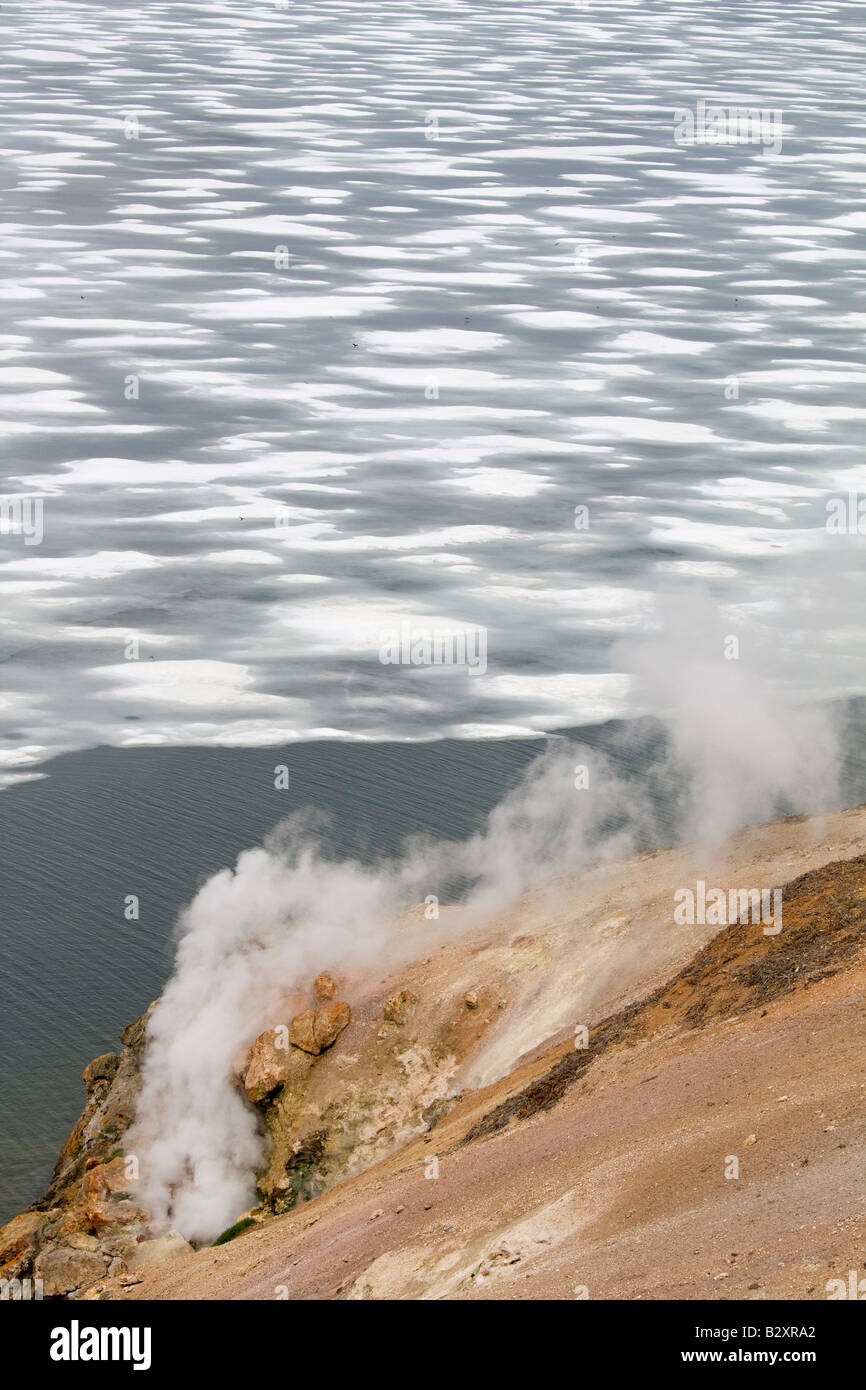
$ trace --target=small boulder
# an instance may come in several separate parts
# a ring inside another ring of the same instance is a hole
[[[469,990],[464,996],[464,1002],[469,1010],[474,1010],[478,1008],[479,1004],[479,997],[476,990]]]
[[[106,1166],[99,1161],[91,1158],[87,1162],[80,1190],[81,1198],[80,1205],[85,1229],[89,1232],[103,1232],[116,1218],[112,1208],[112,1194],[106,1181]]]
[[[349,1005],[344,1002],[335,1002],[324,1005],[315,1011],[314,1034],[320,1051],[324,1050],[332,1045],[336,1039],[349,1023],[351,1015]]]
[[[350,1008],[346,1002],[334,1002],[323,1005],[316,1009],[305,1011],[293,1018],[290,1029],[290,1042],[296,1047],[312,1055],[317,1055],[332,1045],[350,1021]]]
[[[14,1218],[0,1229],[0,1277],[10,1280],[20,1276],[27,1268],[37,1248],[41,1226],[45,1218],[44,1213],[24,1212]]]
[[[108,1163],[103,1163],[94,1156],[87,1159],[80,1189],[80,1202],[67,1210],[67,1215],[74,1220],[64,1224],[64,1230],[81,1229],[89,1233],[101,1234],[109,1227],[128,1223],[136,1218],[140,1210],[131,1190],[135,1180],[128,1175],[126,1158],[120,1155]]]
[[[140,1017],[123,1029],[119,1036],[120,1040],[126,1048],[130,1049],[135,1056],[139,1055],[145,1043],[148,1024],[153,1013],[160,1001],[158,999],[151,1002],[147,1009]]]
[[[287,1048],[277,1047],[278,1035],[272,1028],[257,1037],[251,1049],[244,1079],[244,1087],[249,1100],[255,1104],[260,1103],[285,1084],[287,1077]]]
[[[418,1000],[416,995],[411,990],[401,990],[388,998],[384,1006],[384,1016],[387,1021],[400,1025],[405,1024],[411,1015]]]
[[[42,1280],[44,1298],[59,1297],[88,1286],[105,1274],[106,1266],[104,1258],[94,1251],[76,1249],[65,1246],[58,1246],[45,1251],[38,1256],[34,1265],[34,1274]]]
[[[325,1003],[334,999],[337,991],[337,984],[330,972],[324,971],[317,976],[313,984],[313,993],[317,1003]]]
[[[310,1010],[304,1011],[293,1018],[290,1027],[290,1044],[308,1053],[315,1054],[319,1051],[315,1042],[315,1020],[316,1010]]]

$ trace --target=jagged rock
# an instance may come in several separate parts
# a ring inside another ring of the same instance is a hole
[[[24,1212],[0,1232],[0,1279],[33,1276],[43,1280],[45,1298],[80,1292],[105,1274],[108,1263],[122,1262],[147,1216],[135,1197],[134,1165],[123,1157],[121,1137],[133,1117],[140,1076],[139,1062],[153,1005],[122,1034],[123,1053],[108,1052],[93,1059],[82,1073],[87,1092],[85,1107],[64,1145],[39,1211]]]
[[[49,1298],[62,1296],[87,1286],[105,1274],[106,1265],[102,1256],[94,1251],[75,1249],[65,1245],[43,1251],[37,1258],[34,1265],[34,1274],[42,1280],[44,1297]]]
[[[40,1229],[45,1218],[43,1214],[36,1212],[23,1212],[0,1229],[0,1276],[4,1279],[13,1279],[19,1277],[27,1269],[38,1246]]]
[[[287,1048],[277,1046],[278,1036],[272,1028],[257,1037],[250,1051],[247,1068],[244,1078],[244,1087],[247,1095],[251,1102],[258,1104],[274,1093],[287,1079]]]
[[[62,1218],[50,1228],[51,1237],[65,1242],[68,1237],[77,1233],[90,1229],[90,1224],[82,1205],[74,1202],[64,1208]]]
[[[384,1017],[388,1021],[401,1025],[407,1022],[417,1002],[417,997],[411,990],[402,990],[389,997],[384,1006]]]
[[[111,1217],[106,1208],[107,1190],[104,1178],[104,1165],[93,1159],[88,1159],[81,1187],[81,1202],[87,1228],[91,1231],[100,1231],[110,1224]]]
[[[308,1053],[315,1054],[320,1051],[315,1039],[315,1024],[316,1010],[306,1010],[293,1018],[290,1027],[290,1041],[292,1045]]]
[[[87,1066],[82,1074],[82,1078],[89,1093],[98,1082],[110,1082],[117,1071],[120,1060],[115,1052],[107,1052],[93,1059]]]
[[[100,1233],[108,1227],[127,1223],[141,1216],[141,1210],[129,1191],[132,1181],[127,1175],[125,1159],[119,1156],[108,1163],[103,1163],[94,1157],[88,1159],[85,1165],[85,1172],[81,1183],[80,1208],[83,1218],[81,1223],[87,1231]],[[69,1214],[74,1214],[74,1207]]]
[[[324,971],[317,976],[313,984],[313,994],[318,1003],[324,1003],[333,1000],[337,991],[337,984],[329,971]]]
[[[118,1141],[133,1119],[140,1080],[139,1059],[146,1035],[147,1022],[155,1005],[151,1005],[147,1012],[122,1032],[121,1037],[127,1044],[119,1057],[109,1053],[93,1060],[85,1070],[84,1079],[88,1087],[85,1108],[65,1141],[53,1173],[46,1197],[50,1201],[55,1201],[82,1177],[86,1160],[94,1156],[103,1161],[119,1151]]]
[[[193,1247],[179,1232],[172,1230],[165,1235],[138,1243],[126,1258],[126,1265],[131,1270],[138,1270],[168,1259],[175,1258],[188,1253],[193,1253]]]
[[[350,1021],[350,1008],[346,1002],[334,1002],[315,1009],[302,1012],[293,1019],[290,1028],[290,1042],[296,1047],[312,1055],[317,1055],[332,1045],[336,1039]]]
[[[474,1010],[478,1008],[479,1004],[479,997],[476,990],[469,990],[464,996],[464,1001],[468,1009]]]
[[[143,1046],[146,1038],[147,1026],[151,1016],[160,1000],[153,1000],[145,1012],[136,1020],[124,1028],[119,1036],[121,1042],[137,1056]]]
[[[335,1002],[324,1005],[315,1011],[314,1035],[319,1048],[323,1050],[331,1046],[339,1035],[348,1025],[351,1015],[350,1007],[346,1002]]]

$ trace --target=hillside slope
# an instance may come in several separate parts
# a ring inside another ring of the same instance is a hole
[[[665,983],[592,1025],[587,1048],[576,1048],[571,1037],[537,1052],[492,1086],[465,1092],[432,1129],[296,1210],[252,1228],[227,1245],[165,1262],[132,1276],[141,1282],[107,1281],[90,1296],[134,1298],[354,1299],[827,1298],[827,1281],[863,1271],[866,1216],[862,1181],[866,1144],[866,855],[810,870],[784,887],[784,930],[767,936],[759,923],[725,927]],[[862,827],[862,811],[838,818],[822,842],[825,849]],[[782,824],[752,833],[752,847],[766,853],[769,840],[800,832]]]
[[[216,1249],[193,1250],[181,1235],[153,1222],[140,1197],[138,1155],[126,1152],[153,1008],[123,1034],[124,1052],[102,1056],[86,1067],[87,1107],[67,1140],[46,1196],[0,1231],[0,1277],[42,1279],[45,1297],[385,1297],[572,1297],[584,1287],[592,1297],[823,1296],[826,1280],[857,1268],[863,1218],[857,1178],[862,1166],[866,807],[816,821],[795,818],[751,828],[710,859],[691,846],[644,855],[535,890],[507,913],[471,921],[456,907],[428,928],[411,917],[393,924],[394,952],[364,976],[328,977],[292,987],[253,1043],[239,1049],[233,1082],[259,1119],[264,1142],[257,1206],[243,1214],[242,1234]],[[757,923],[683,925],[674,916],[675,895],[700,880],[728,886],[784,886],[782,931]],[[340,1024],[309,1052],[311,1003]]]

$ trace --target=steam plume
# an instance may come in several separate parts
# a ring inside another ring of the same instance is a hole
[[[140,1156],[144,1200],[155,1220],[169,1220],[193,1241],[210,1240],[255,1201],[255,1171],[263,1156],[256,1117],[231,1080],[238,1058],[264,1028],[281,1021],[285,997],[330,966],[347,973],[370,962],[431,949],[431,930],[448,931],[447,919],[394,933],[392,922],[410,905],[462,878],[471,919],[479,920],[513,902],[527,887],[553,875],[576,875],[592,860],[625,856],[633,848],[676,835],[716,842],[744,824],[788,810],[812,811],[829,808],[836,794],[837,758],[833,725],[821,711],[788,707],[748,653],[726,660],[723,625],[708,600],[690,596],[687,602],[662,602],[658,632],[621,650],[623,664],[633,672],[637,702],[664,721],[665,733],[638,772],[620,770],[634,752],[634,735],[626,731],[609,755],[557,739],[528,770],[521,784],[494,809],[482,830],[464,843],[409,842],[400,858],[369,865],[327,857],[314,819],[293,817],[261,847],[242,852],[235,867],[212,876],[182,915],[175,971],[152,1018],[137,1118],[126,1147]],[[576,767],[587,768],[588,787],[576,787]]]

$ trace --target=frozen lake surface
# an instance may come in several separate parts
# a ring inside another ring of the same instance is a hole
[[[660,587],[704,584],[782,658],[796,642],[786,679],[831,696],[862,688],[863,628],[851,608],[863,550],[825,537],[826,499],[862,485],[864,280],[863,7],[854,4],[486,3],[149,3],[144,6],[45,2],[3,6],[0,62],[4,293],[0,302],[0,412],[8,493],[43,499],[43,543],[5,535],[0,546],[0,771],[18,778],[51,753],[106,742],[264,745],[317,736],[413,738],[539,732],[624,712],[629,690],[613,640],[644,631]],[[442,633],[480,626],[487,632],[487,672],[381,665],[381,635],[404,621]],[[737,143],[681,142],[685,111],[698,119],[702,103],[756,108],[762,121]]]

